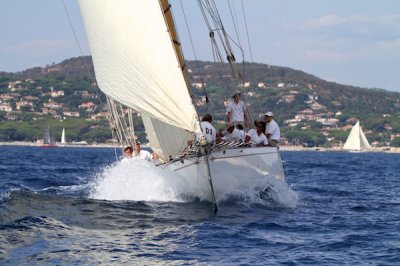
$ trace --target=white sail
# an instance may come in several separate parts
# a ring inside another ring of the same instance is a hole
[[[61,136],[61,144],[65,145],[66,144],[65,133],[65,128],[63,128]]]
[[[128,0],[80,0],[79,3],[89,41],[97,81],[100,88],[106,95],[126,106],[149,116],[155,121],[157,120],[181,130],[181,134],[169,136],[170,140],[174,138],[182,145],[184,141],[177,138],[187,131],[194,132],[200,132],[197,114],[188,90],[186,81],[180,65],[178,56],[173,44],[159,0],[134,1]],[[148,136],[150,142],[158,142]],[[166,157],[171,151],[163,151]]]
[[[43,144],[45,146],[56,146],[55,143],[56,143],[52,134],[50,128],[48,124],[46,124],[44,129]]]
[[[349,135],[343,148],[343,149],[350,150],[360,151],[361,150],[368,150],[372,149],[360,126],[359,121],[357,121],[357,122],[353,127]]]
[[[144,125],[146,129],[147,137],[149,139],[149,143],[152,148],[159,156],[163,161],[168,161],[169,156],[173,156],[178,154],[182,150],[185,148],[189,139],[192,139],[192,136],[189,132],[181,130],[181,129],[167,124],[163,122],[156,119],[151,118],[148,114],[142,112],[142,120]]]

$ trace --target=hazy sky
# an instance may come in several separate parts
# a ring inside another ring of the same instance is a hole
[[[400,92],[400,0],[243,0],[249,33],[253,62],[265,63],[297,69],[330,81],[368,88],[380,88]],[[0,48],[0,71],[14,72],[37,66],[44,66],[48,64],[57,63],[69,58],[82,55],[76,41],[61,0],[2,0],[0,4],[0,23],[1,27]],[[189,44],[186,27],[182,27],[181,2],[184,8],[191,31],[198,60],[212,60],[208,37],[196,32],[200,27],[204,30],[204,23],[200,14],[191,12],[197,7],[197,0],[172,0],[173,8],[180,32],[181,42]],[[90,54],[76,0],[63,0],[67,9],[84,55]],[[186,59],[194,59],[194,54],[191,48],[184,50]],[[242,6],[240,0],[230,0],[232,9]],[[247,49],[246,33],[241,32],[242,46]],[[228,9],[219,12],[228,19],[227,26],[231,20]],[[218,4],[226,4],[228,0],[217,0]],[[238,12],[238,17],[242,19],[242,13]],[[245,59],[250,60],[247,52]]]

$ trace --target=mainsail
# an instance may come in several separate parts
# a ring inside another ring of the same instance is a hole
[[[149,0],[143,1],[119,0],[80,0],[79,3],[89,41],[98,86],[108,97],[124,105],[141,113],[150,144],[155,151],[164,159],[171,155],[177,154],[192,133],[200,132],[198,117],[189,92],[182,65],[183,61],[179,50],[176,46],[176,33],[168,18],[168,8],[167,1]],[[162,146],[159,137],[165,139]]]
[[[358,150],[356,151],[363,150],[368,150],[372,149],[367,139],[360,126],[359,121],[357,121],[357,122],[353,127],[349,135],[343,148],[343,149],[350,150]]]

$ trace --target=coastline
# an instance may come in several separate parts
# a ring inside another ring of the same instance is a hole
[[[351,151],[343,150],[342,148],[338,147],[327,148],[323,147],[306,147],[291,145],[284,145],[280,146],[280,151],[308,151],[329,152],[353,152]],[[371,150],[365,152],[375,152],[396,153],[400,153],[400,147],[376,147],[378,148],[374,148]],[[362,153],[365,151],[359,151]],[[356,152],[358,151],[353,151]]]
[[[78,147],[97,148],[120,148],[120,145],[102,143],[90,144],[69,143],[68,142],[65,146],[64,144],[56,143],[56,147],[62,147],[60,148],[67,147]],[[23,141],[12,141],[10,142],[0,142],[0,146],[23,146],[36,147],[40,147],[44,144],[40,143]]]
[[[307,151],[330,152],[334,152],[334,151],[338,152],[342,151],[343,152],[349,152],[343,150],[339,147],[328,148],[322,147],[306,147],[291,145],[280,145],[280,151]],[[61,143],[56,143],[57,147],[72,147],[103,148],[121,148],[121,146],[114,144],[101,143],[91,144],[68,143],[65,145],[59,144]],[[42,143],[22,141],[12,141],[10,142],[0,142],[0,146],[24,146],[41,147]],[[396,153],[400,153],[400,147],[381,147],[375,148],[368,152],[375,152]],[[146,143],[143,147],[149,147]]]

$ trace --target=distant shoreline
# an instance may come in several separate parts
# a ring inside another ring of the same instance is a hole
[[[280,151],[316,151],[320,152],[337,151],[345,151],[338,147],[331,148],[317,147],[306,147],[291,145],[280,145]],[[99,148],[121,148],[121,145],[103,143],[91,144],[68,143],[65,146],[58,143],[56,143],[57,147],[76,147]],[[43,145],[40,143],[21,141],[13,141],[11,142],[0,142],[0,146],[24,146],[39,147]],[[376,148],[371,151],[372,152],[398,153],[400,153],[400,147],[384,147],[386,148],[379,147],[381,148]],[[146,147],[148,145],[142,145]]]
[[[72,143],[68,143],[65,145],[59,143],[55,143],[57,147],[86,147],[91,148],[95,147],[100,148],[120,148],[120,146],[118,145],[108,144],[104,143],[92,144],[86,144]],[[0,146],[23,146],[36,147],[40,147],[44,144],[40,143],[21,141],[13,141],[11,142],[0,142]]]
[[[350,152],[348,151],[344,150],[339,147],[326,148],[324,147],[306,147],[291,145],[283,145],[285,146],[280,146],[280,151],[311,151],[328,152],[332,151],[343,152]],[[395,153],[400,153],[400,147],[379,147],[378,148],[374,148],[370,151],[367,152],[376,152]]]

